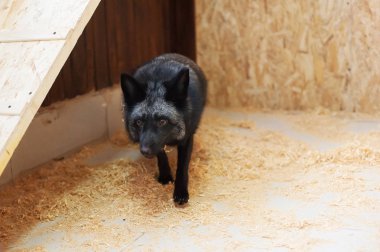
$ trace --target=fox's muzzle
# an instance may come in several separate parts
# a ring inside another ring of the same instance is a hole
[[[165,146],[161,146],[160,141],[157,141],[158,136],[152,133],[153,132],[145,131],[147,132],[143,132],[140,138],[140,150],[141,154],[148,158],[152,158],[158,154],[163,148]]]
[[[152,148],[148,147],[150,146],[144,145],[140,145],[140,150],[141,154],[147,158],[152,158],[156,155],[153,152]]]

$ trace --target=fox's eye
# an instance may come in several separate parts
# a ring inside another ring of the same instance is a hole
[[[164,119],[160,119],[158,122],[158,126],[161,127],[167,124],[168,121]]]
[[[136,124],[138,127],[142,127],[143,125],[143,121],[139,119],[137,121],[136,119]]]

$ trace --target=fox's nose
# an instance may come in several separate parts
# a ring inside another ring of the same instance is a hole
[[[140,148],[140,152],[146,157],[151,158],[154,156],[151,148],[147,146],[143,145],[145,146],[141,146]]]

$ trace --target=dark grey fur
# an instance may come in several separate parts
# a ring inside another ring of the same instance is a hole
[[[178,157],[175,187],[173,198],[176,203],[183,204],[188,201],[188,168],[191,157],[193,141],[193,136],[199,124],[206,100],[207,88],[207,82],[204,73],[193,61],[179,54],[165,54],[151,60],[137,69],[132,76],[125,74],[121,74],[121,85],[124,97],[125,107],[124,113],[127,132],[132,140],[140,143],[140,150],[142,154],[150,158],[157,155],[159,171],[158,181],[165,185],[173,180],[171,174],[166,154],[164,150],[165,145],[178,145]]]

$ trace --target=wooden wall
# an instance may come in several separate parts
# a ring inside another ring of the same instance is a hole
[[[209,104],[220,106],[251,106],[257,108],[282,109],[312,109],[316,107],[324,107],[335,110],[372,112],[380,110],[380,0],[256,0],[196,0],[197,60],[209,78]]]
[[[103,0],[97,9],[57,78],[52,88],[44,101],[44,105],[48,105],[54,102],[86,93],[92,90],[97,90],[118,83],[121,72],[130,72],[137,66],[155,56],[165,52],[175,52],[183,54],[195,60],[195,13],[193,0]]]

